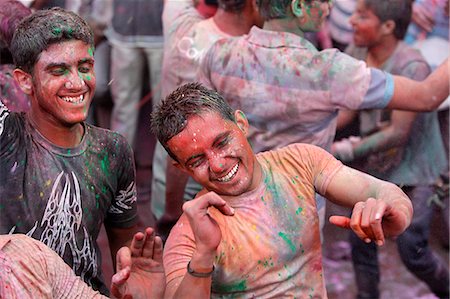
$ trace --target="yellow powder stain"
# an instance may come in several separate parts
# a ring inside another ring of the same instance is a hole
[[[40,194],[40,197],[43,197],[44,193],[43,195],[43,192],[40,192],[39,196]]]
[[[256,231],[256,225],[254,225],[256,224],[252,225],[252,230]]]
[[[46,181],[45,184],[47,186],[49,186],[51,184],[51,180],[50,179]]]

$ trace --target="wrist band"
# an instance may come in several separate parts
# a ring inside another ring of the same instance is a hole
[[[209,272],[204,273],[200,273],[196,272],[190,268],[190,260],[189,263],[187,265],[187,272],[191,275],[198,278],[206,278],[211,276],[215,269],[214,264],[212,270]]]

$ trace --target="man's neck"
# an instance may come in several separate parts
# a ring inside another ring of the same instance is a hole
[[[248,33],[253,25],[253,19],[245,15],[248,13],[245,10],[240,13],[234,13],[228,12],[220,8],[219,8],[216,13],[213,17],[213,20],[219,29],[224,32],[232,36],[238,36],[243,35]]]
[[[397,47],[399,40],[392,36],[387,38],[382,42],[374,46],[368,48],[368,54],[366,60],[369,66],[374,67],[380,68],[392,55]]]
[[[302,37],[304,36],[304,32],[298,27],[298,23],[296,19],[294,18],[285,18],[281,19],[273,19],[265,22],[263,28],[263,29],[272,31],[281,32],[287,32],[295,34]]]
[[[57,126],[51,121],[44,119],[41,117],[36,117],[31,110],[28,114],[28,118],[34,128],[43,136],[50,142],[55,145],[64,148],[73,148],[79,145],[84,135],[84,126],[81,122],[70,127]]]

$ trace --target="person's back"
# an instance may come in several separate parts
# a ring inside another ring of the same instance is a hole
[[[284,15],[277,17],[266,16],[266,22],[263,29],[253,27],[247,36],[217,42],[208,52],[201,67],[200,82],[221,92],[233,107],[245,111],[251,125],[249,139],[256,152],[282,147],[295,142],[303,142],[316,145],[329,150],[335,133],[337,109],[343,107],[356,109],[364,105],[382,107],[387,99],[377,99],[378,102],[370,102],[374,99],[364,99],[364,95],[370,87],[370,70],[361,62],[342,54],[335,49],[319,51],[305,39],[301,37],[302,32],[291,33],[281,28],[273,29],[267,26],[273,21],[284,20]],[[316,22],[321,23],[329,10],[328,3],[313,2],[304,9],[310,16],[318,13]],[[260,8],[268,14],[277,1],[260,1]],[[304,25],[304,30],[315,30]]]

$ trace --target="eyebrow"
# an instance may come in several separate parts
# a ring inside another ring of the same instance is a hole
[[[68,68],[69,66],[68,64],[64,63],[52,63],[48,64],[45,68],[47,70],[49,70],[55,68],[60,68],[58,67],[64,68]]]
[[[89,63],[94,64],[94,59],[90,58],[86,58],[79,60],[78,64],[79,62],[79,64],[82,63]]]
[[[65,68],[69,68],[70,66],[71,65],[63,62],[60,63],[51,63],[47,65],[45,69],[47,69],[47,70],[60,67]],[[79,64],[87,63],[94,64],[94,59],[90,58],[83,58],[78,61],[78,65]]]
[[[218,135],[214,140],[212,144],[213,147],[217,147],[219,143],[220,143],[223,138],[228,138],[231,134],[231,132],[229,130]],[[188,158],[186,162],[184,163],[185,165],[186,166],[190,161],[199,157],[204,156],[204,154],[195,154]]]

